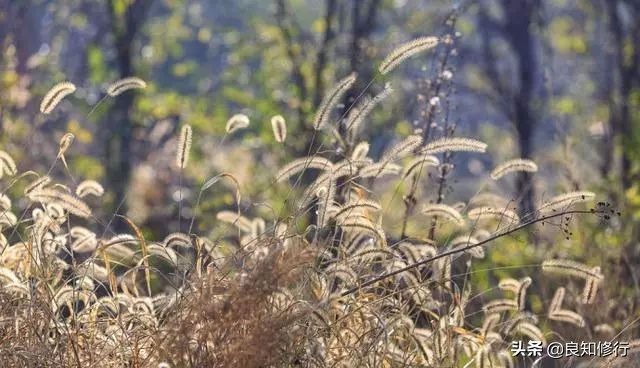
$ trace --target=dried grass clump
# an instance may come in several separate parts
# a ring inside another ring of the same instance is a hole
[[[260,367],[287,364],[296,342],[305,331],[298,322],[311,311],[305,303],[296,299],[286,290],[300,281],[305,269],[312,263],[313,255],[309,249],[292,244],[288,246],[273,246],[263,260],[250,269],[229,280],[222,274],[213,273],[200,280],[195,280],[171,311],[158,344],[158,353],[161,360],[173,366],[216,367]]]

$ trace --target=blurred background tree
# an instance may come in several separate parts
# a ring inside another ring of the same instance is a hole
[[[78,179],[96,179],[107,186],[109,204],[101,215],[106,223],[115,209],[135,219],[151,236],[160,237],[177,226],[178,199],[184,201],[183,222],[191,221],[198,184],[225,170],[239,178],[247,203],[260,203],[267,198],[282,198],[281,208],[250,207],[257,215],[285,209],[287,193],[272,184],[272,173],[287,160],[323,145],[315,136],[310,122],[327,89],[353,71],[360,76],[358,84],[343,100],[343,113],[362,95],[378,93],[388,81],[394,86],[392,103],[384,104],[372,114],[366,134],[371,144],[371,157],[378,157],[396,135],[422,126],[432,97],[442,97],[460,135],[485,139],[497,159],[529,157],[539,161],[546,185],[524,174],[507,188],[518,200],[524,214],[553,193],[595,187],[615,200],[632,223],[637,223],[640,207],[638,132],[640,97],[640,4],[631,0],[593,0],[574,2],[559,0],[414,1],[396,0],[72,0],[0,0],[1,87],[0,100],[0,144],[26,167],[47,171],[56,152],[58,139],[67,131],[76,135],[71,166]],[[377,74],[376,65],[393,46],[422,35],[456,38],[452,49],[417,57],[385,80]],[[177,132],[182,123],[192,124],[196,138],[192,164],[181,187],[173,163]],[[38,113],[39,100],[53,84],[68,79],[79,87],[77,94],[46,118]],[[232,187],[205,196],[196,225],[203,229],[213,229],[215,211],[234,207]],[[143,78],[150,85],[143,93],[130,91],[115,99],[105,97],[105,87],[112,81],[131,75]],[[474,178],[497,163],[475,159],[458,173],[456,190],[468,191]],[[636,225],[622,230],[618,246],[632,264],[640,264]],[[286,117],[291,136],[283,146],[274,141],[269,120],[277,113]],[[250,128],[223,139],[226,120],[237,112],[250,116]],[[452,90],[434,89],[427,79],[444,68],[452,74]],[[66,175],[60,167],[52,175]],[[440,116],[430,123],[441,126]]]

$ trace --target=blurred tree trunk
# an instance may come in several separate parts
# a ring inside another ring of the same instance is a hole
[[[276,0],[276,12],[275,17],[283,38],[285,50],[291,64],[291,76],[297,92],[299,100],[297,106],[298,123],[301,129],[308,129],[306,122],[308,113],[305,108],[308,97],[308,93],[307,82],[302,71],[303,56],[300,53],[301,46],[295,36],[301,31],[295,27],[295,23],[291,14],[290,14],[286,0]]]
[[[131,115],[134,102],[134,94],[130,92],[118,96],[115,100],[115,106],[109,117],[110,134],[107,140],[106,154],[107,160],[106,168],[109,184],[114,192],[114,206],[118,206],[121,200],[122,204],[118,212],[123,213],[127,212],[125,197],[131,173],[132,162],[131,151],[133,140],[133,131],[134,125]],[[135,0],[119,15],[116,0],[108,0],[108,7],[116,51],[116,65],[118,69],[119,79],[134,75],[133,58],[133,49],[135,38],[139,32],[144,22],[149,8],[154,0]]]
[[[367,53],[371,46],[371,36],[376,26],[377,16],[381,1],[379,0],[352,0],[351,21],[350,47],[348,52],[349,58],[349,63],[351,71],[357,73],[358,77],[353,87],[345,95],[343,100],[345,105],[343,113],[344,115],[369,86],[368,85],[373,78],[373,64],[367,58]],[[345,134],[343,130],[344,126],[340,125],[340,133]]]
[[[484,70],[500,103],[498,107],[512,121],[516,131],[520,157],[531,159],[534,149],[534,127],[538,120],[534,109],[532,105],[535,99],[536,79],[538,72],[538,64],[535,41],[531,28],[534,24],[535,16],[541,7],[541,0],[501,0],[500,6],[505,19],[501,20],[492,18],[484,7],[480,7],[479,22],[483,31],[483,42]],[[519,199],[519,211],[521,215],[531,214],[535,210],[534,201],[535,194],[532,177],[529,173],[519,172],[516,183]],[[511,50],[516,61],[515,74],[515,80],[511,83],[507,81],[508,76],[500,75],[498,64],[503,58],[497,57],[491,41],[496,37],[505,41]]]
[[[16,70],[18,74],[23,75],[27,74],[27,63],[30,57],[37,52],[40,45],[40,40],[39,33],[32,31],[40,26],[37,19],[38,15],[33,14],[39,12],[40,8],[26,2],[17,2],[7,9],[10,24],[12,24],[11,31],[13,38],[13,42],[16,49],[17,63]]]
[[[371,45],[369,39],[374,29],[381,0],[324,0],[324,29],[319,43],[311,45],[311,49],[306,51],[312,56],[310,75],[303,73],[305,60],[305,41],[314,38],[309,35],[296,23],[294,15],[290,11],[287,0],[275,0],[276,10],[275,17],[281,33],[285,50],[291,64],[291,78],[295,86],[299,101],[297,107],[298,125],[305,138],[301,139],[304,145],[292,152],[296,157],[314,155],[320,144],[321,139],[310,123],[327,90],[326,72],[329,68],[328,60],[337,37],[342,36],[348,41],[347,52],[350,71],[358,73],[358,80],[353,88],[344,97],[345,110],[340,110],[343,114],[362,92],[373,77],[373,70],[370,63],[365,60],[365,49]],[[347,10],[347,4],[351,4],[351,27],[344,27],[345,14]],[[315,212],[310,210],[310,222],[315,222]],[[335,79],[342,79],[349,72],[341,72]],[[307,183],[311,179],[303,175],[301,185]],[[334,83],[328,83],[329,88]]]
[[[635,146],[638,142],[634,135],[632,116],[629,108],[632,102],[632,91],[640,85],[640,45],[640,4],[636,1],[612,0],[605,0],[611,42],[611,65],[608,69],[610,81],[609,102],[610,110],[609,119],[610,143],[620,139],[622,146],[622,151],[620,159],[620,178],[623,190],[629,189],[633,183],[632,163],[637,154],[638,150]],[[607,175],[615,165],[613,144],[609,143],[605,161],[609,163],[604,170]],[[629,24],[625,24],[624,19],[628,19]]]
[[[334,40],[336,32],[335,29],[335,22],[336,14],[338,9],[337,4],[337,0],[327,0],[324,18],[325,24],[325,28],[321,44],[317,53],[314,74],[315,86],[314,90],[313,105],[314,109],[320,105],[323,96],[323,92],[325,88],[323,74],[326,69],[330,43]]]
[[[534,110],[531,106],[535,87],[535,80],[537,73],[537,61],[533,36],[530,29],[532,25],[535,13],[538,9],[540,4],[537,0],[522,0],[518,1],[508,0],[503,0],[502,4],[505,11],[505,35],[515,53],[518,66],[518,77],[519,87],[514,95],[513,106],[513,118],[517,132],[521,158],[531,159],[533,151],[533,129],[536,123],[536,118]],[[520,203],[520,211],[522,215],[529,214],[534,211],[534,189],[531,175],[527,172],[519,172],[517,179],[517,190],[522,199]]]
[[[17,2],[6,0],[0,0],[0,7],[3,13],[3,21],[0,21],[0,47],[4,50],[10,45],[14,46],[16,60],[15,71],[22,77],[28,75],[28,61],[31,56],[37,52],[41,43],[40,34],[32,30],[40,28],[40,19],[43,5],[39,4],[30,4],[27,2]],[[6,112],[17,113],[16,106],[7,105],[5,106],[0,106],[0,132],[2,132],[4,116],[2,115]],[[6,60],[2,60],[3,65]]]

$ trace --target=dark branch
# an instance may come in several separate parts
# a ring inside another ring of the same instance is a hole
[[[417,262],[395,271],[384,274],[368,281],[364,282],[358,286],[345,291],[340,296],[347,296],[367,287],[393,276],[427,264],[444,257],[459,253],[465,252],[471,249],[485,245],[499,238],[513,233],[536,223],[567,215],[576,214],[593,214],[593,211],[581,210],[573,210],[571,211],[566,211],[554,214],[533,219],[514,227],[498,233],[478,243],[469,245],[465,247],[453,249],[439,254],[433,257]]]
[[[325,70],[329,45],[335,37],[334,26],[334,20],[337,9],[337,0],[327,0],[327,3],[325,15],[325,29],[322,42],[320,46],[316,57],[315,76],[315,88],[313,102],[313,108],[315,109],[319,106],[324,88],[323,83],[322,75]]]

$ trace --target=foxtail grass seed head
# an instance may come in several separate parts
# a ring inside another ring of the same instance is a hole
[[[583,289],[582,296],[582,300],[581,300],[583,304],[594,304],[600,284],[602,280],[595,277],[588,277],[586,280],[585,285]],[[600,267],[594,267],[592,270],[593,273],[600,274]]]
[[[61,139],[59,143],[59,147],[58,158],[63,157],[66,152],[73,142],[75,138],[75,136],[71,133],[66,133]]]
[[[511,210],[507,209],[499,209],[491,207],[479,207],[473,209],[468,212],[468,216],[471,220],[476,221],[492,219],[508,225],[511,225],[520,223],[520,219],[517,213]]]
[[[408,155],[414,151],[418,147],[422,144],[422,136],[418,135],[411,135],[396,144],[384,153],[380,161],[381,162],[388,162],[402,158]]]
[[[521,322],[516,326],[515,331],[527,337],[531,340],[537,341],[541,341],[543,344],[543,346],[546,346],[546,340],[541,330],[535,325],[531,323],[527,322]]]
[[[97,197],[101,197],[104,193],[104,189],[102,185],[96,181],[92,180],[85,180],[78,185],[76,189],[76,194],[79,198],[83,198],[89,195],[92,195]]]
[[[525,309],[526,296],[527,288],[531,285],[532,281],[531,277],[526,277],[520,280],[520,284],[516,294],[516,300],[518,304],[518,306],[521,311]]]
[[[364,121],[374,108],[389,96],[393,91],[390,84],[387,83],[382,91],[372,98],[370,97],[365,98],[365,99],[351,110],[348,115],[345,123],[350,140],[352,141],[360,131]]]
[[[274,136],[275,140],[279,143],[283,143],[286,139],[287,133],[287,128],[285,118],[280,115],[276,115],[271,118],[271,123]]]
[[[400,64],[412,56],[435,47],[438,43],[438,37],[421,37],[405,43],[395,49],[383,60],[378,69],[381,74],[384,75],[395,69]]]
[[[490,175],[493,180],[498,180],[504,176],[510,173],[517,172],[537,172],[538,168],[537,164],[531,160],[525,159],[513,159],[505,162],[499,165],[492,171]]]
[[[235,212],[229,211],[221,211],[216,214],[216,219],[223,222],[231,224],[235,226],[240,230],[244,232],[249,233],[252,231],[253,225],[252,221],[245,217]]]
[[[460,213],[452,207],[448,205],[444,204],[429,204],[424,206],[422,210],[422,214],[430,217],[434,217],[436,216],[441,217],[452,222],[458,226],[464,226],[464,221]]]
[[[68,95],[74,93],[76,89],[75,85],[69,82],[62,82],[57,84],[47,92],[42,101],[40,105],[40,112],[44,114],[50,114],[53,110],[60,102],[64,98]]]
[[[2,211],[6,211],[10,209],[11,209],[12,205],[11,199],[7,196],[4,194],[0,194],[0,212]]]
[[[553,197],[541,206],[540,209],[541,211],[545,212],[568,208],[576,204],[582,203],[590,201],[595,198],[595,193],[588,191],[575,191]]]
[[[491,206],[497,208],[507,208],[510,204],[515,205],[515,201],[505,198],[497,194],[493,193],[482,193],[472,197],[469,202],[470,205],[477,206]]]
[[[315,169],[331,171],[333,167],[333,163],[329,160],[325,158],[318,156],[311,156],[309,157],[301,158],[293,161],[281,168],[276,175],[276,182],[282,182],[295,175],[305,170],[310,169]]]
[[[70,213],[79,217],[86,218],[91,217],[91,210],[86,204],[77,198],[69,194],[52,189],[39,189],[29,193],[29,198],[33,201],[44,203],[46,204],[51,203],[57,203]]]
[[[481,330],[483,335],[485,335],[485,337],[488,332],[492,332],[498,325],[501,319],[501,314],[499,313],[492,313],[494,314],[489,314],[485,316],[482,326]]]
[[[502,290],[511,292],[515,294],[516,293],[517,293],[521,285],[520,281],[517,280],[512,278],[507,278],[499,281],[498,287]]]
[[[359,160],[363,159],[367,156],[370,147],[368,142],[359,142],[361,143],[357,144],[353,150],[351,157],[352,160]]]
[[[378,178],[383,176],[392,175],[398,175],[401,171],[401,166],[392,163],[384,162],[379,162],[363,167],[358,173],[358,178]]]
[[[29,195],[32,191],[43,188],[50,183],[51,183],[51,179],[50,177],[45,175],[32,182],[25,187],[24,192],[25,195]]]
[[[557,310],[552,312],[548,314],[549,319],[557,321],[565,322],[577,326],[575,327],[583,328],[585,325],[585,321],[583,317],[579,314],[573,311],[569,310]]]
[[[0,150],[0,179],[5,174],[9,176],[13,176],[17,174],[17,169],[16,164],[14,160],[6,151]]]
[[[144,89],[147,85],[145,81],[137,77],[128,77],[117,81],[108,86],[107,90],[107,94],[112,97],[115,97],[128,90],[135,89]]]
[[[566,291],[564,287],[559,287],[555,292],[548,309],[550,314],[556,311],[561,309],[564,299]]]
[[[515,300],[509,299],[498,299],[489,302],[485,304],[482,308],[485,314],[490,314],[497,313],[514,310],[518,310],[518,304]]]
[[[420,155],[420,156],[410,161],[405,167],[403,177],[406,178],[419,173],[424,170],[428,167],[436,166],[440,165],[440,161],[436,156],[430,155]]]
[[[576,277],[586,279],[592,277],[598,280],[603,280],[603,275],[598,272],[598,270],[578,262],[564,259],[550,259],[552,260],[547,260],[542,263],[542,268],[543,272],[548,273]]]
[[[185,169],[188,163],[192,141],[192,129],[190,125],[184,125],[181,130],[180,137],[179,137],[177,153],[176,158],[176,163],[177,167],[181,169]]]
[[[248,116],[244,114],[235,114],[228,120],[226,125],[225,130],[227,134],[231,134],[236,131],[247,128],[250,124],[250,120]]]
[[[355,82],[357,77],[356,73],[353,73],[341,80],[326,94],[319,107],[314,119],[313,126],[315,130],[321,130],[328,123],[331,113],[347,90],[349,90]]]
[[[433,154],[447,152],[475,152],[482,153],[486,152],[487,144],[483,142],[474,139],[454,137],[455,138],[442,138],[435,140],[424,146],[420,153],[425,154]]]

